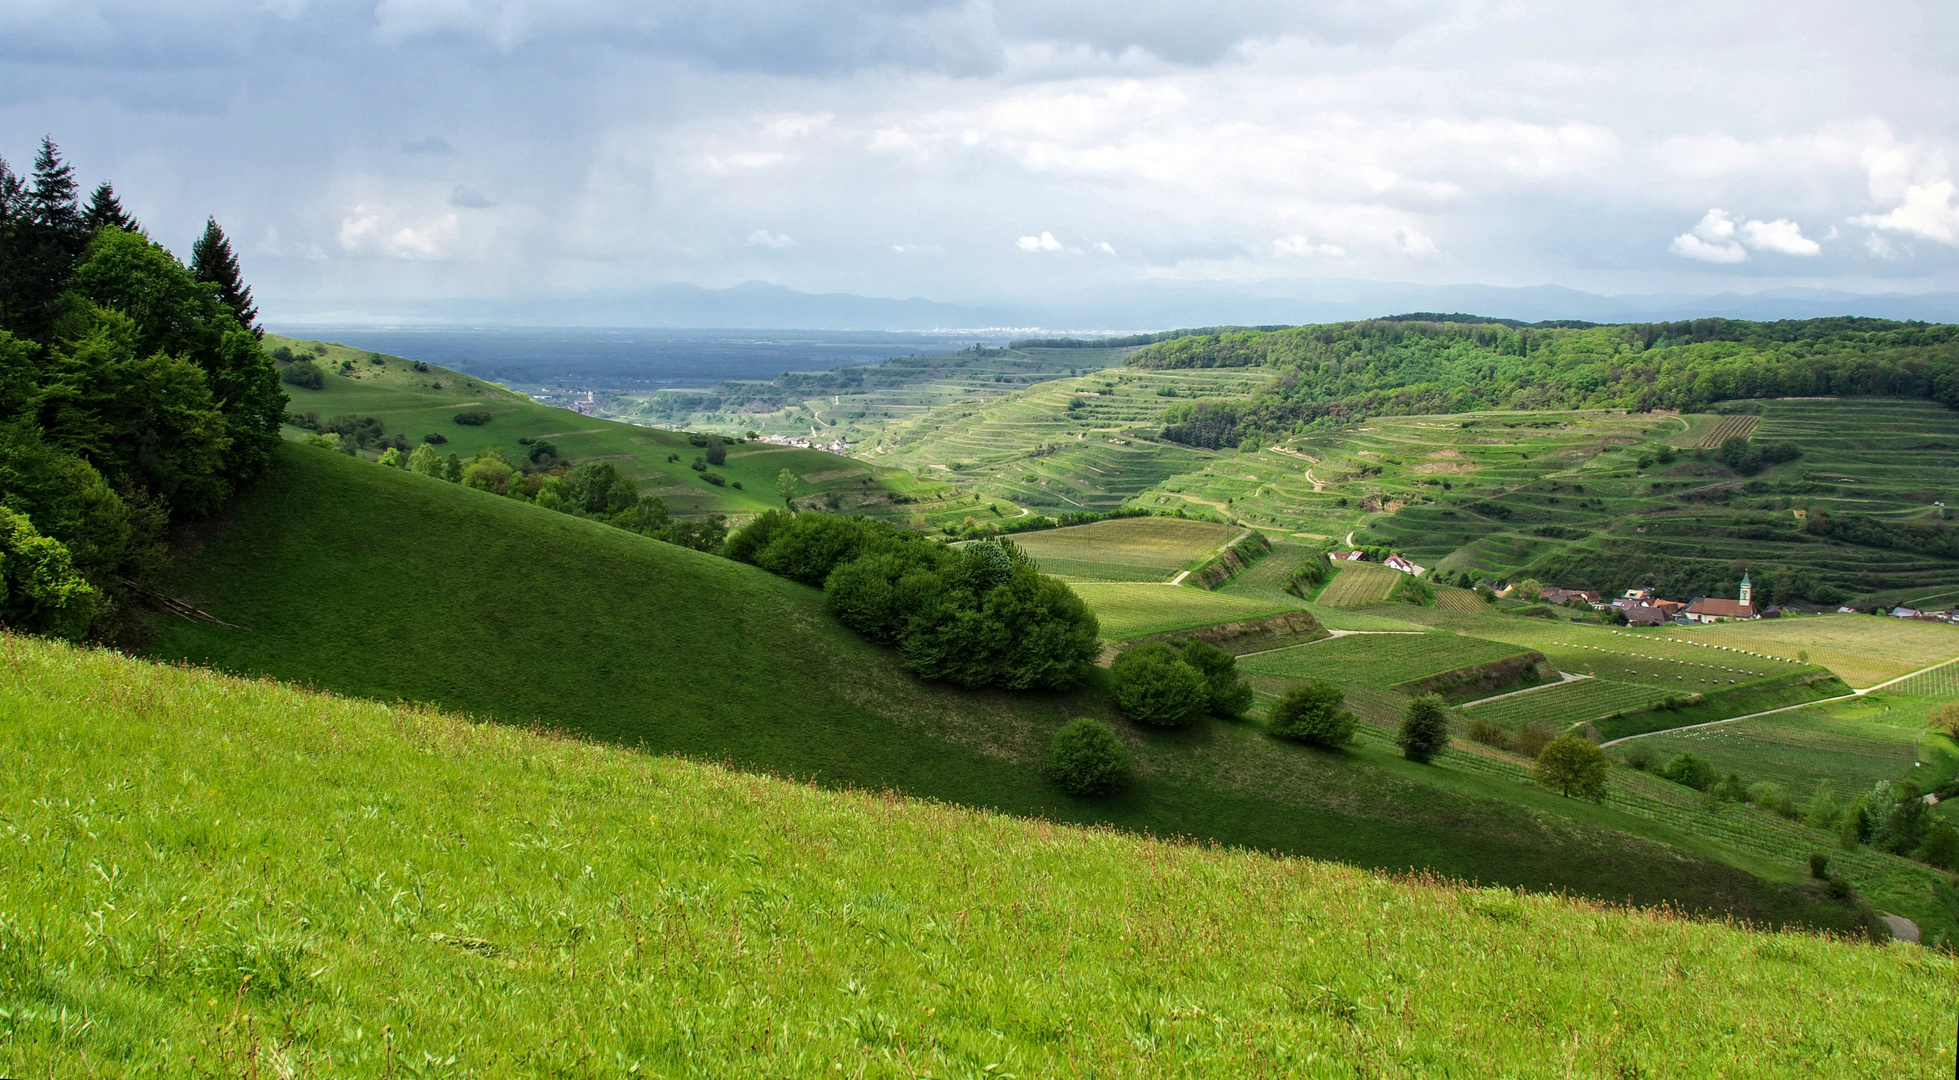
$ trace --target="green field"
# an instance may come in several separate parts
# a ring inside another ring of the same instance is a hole
[[[1161,581],[1171,578],[1183,567],[1207,556],[1242,533],[1242,529],[1206,522],[1162,517],[1117,518],[1081,526],[1017,534],[1013,542],[1036,559],[1044,572],[1079,581]]]
[[[896,1076],[1456,1074],[1713,1075],[1744,1061],[1756,1076],[1931,1076],[1949,1063],[1955,962],[1930,951],[1882,949],[1535,896],[1379,877],[1349,868],[1056,826],[881,795],[834,792],[404,707],[392,708],[9,637],[0,678],[0,1031],[0,1070],[20,1076],[796,1075]],[[1464,1024],[1495,1009],[1531,1022]]]
[[[1507,644],[1449,634],[1358,633],[1351,635],[1246,657],[1240,661],[1240,668],[1250,674],[1293,680],[1321,680],[1386,689],[1421,678],[1516,656],[1524,651]]]
[[[1901,777],[1911,772],[1923,724],[1923,709],[1913,709],[1901,702],[1869,698],[1852,702],[1833,703],[1715,727],[1651,736],[1638,740],[1662,764],[1677,753],[1692,751],[1721,769],[1739,771],[1752,779],[1775,781],[1799,800],[1806,800],[1820,782],[1829,781],[1842,796],[1854,796],[1871,787],[1873,777]]]
[[[1120,641],[1142,636],[1258,617],[1296,609],[1297,605],[1243,597],[1189,587],[1155,583],[1076,583],[1073,588],[1096,614],[1105,640]]]
[[[1266,737],[1256,723],[1208,721],[1184,732],[1136,728],[1114,712],[1099,672],[1083,690],[1064,694],[964,692],[911,679],[892,655],[847,633],[824,612],[820,593],[755,569],[502,498],[305,447],[286,447],[224,519],[185,539],[194,547],[169,590],[242,631],[174,619],[158,628],[148,655],[304,683],[365,698],[424,702],[460,712],[843,786],[896,791],[1061,821],[1092,823],[1396,869],[1421,868],[1469,879],[1821,925],[1839,925],[1853,914],[1803,891],[1798,858],[1737,853],[1658,819],[1559,798],[1511,777],[1408,763],[1390,746],[1328,755]],[[1068,798],[1043,780],[1037,767],[1052,731],[1076,715],[1109,720],[1136,754],[1138,782],[1118,798],[1096,802]],[[1149,591],[1184,603],[1245,604],[1244,615],[1270,608],[1181,585],[1084,586],[1084,590]]]
[[[1484,703],[1471,702],[1462,707],[1475,718],[1489,720],[1510,728],[1519,728],[1531,722],[1543,722],[1559,729],[1579,721],[1594,720],[1619,712],[1648,708],[1672,695],[1672,691],[1646,685],[1591,678],[1504,697]]]
[[[1377,564],[1354,562],[1336,564],[1334,575],[1315,599],[1318,604],[1333,607],[1356,607],[1385,601],[1404,575],[1399,572]]]
[[[1893,694],[1925,698],[1948,699],[1959,698],[1959,662],[1954,662],[1926,671],[1888,687],[1887,691]]]

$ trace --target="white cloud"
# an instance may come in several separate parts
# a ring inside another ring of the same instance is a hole
[[[1799,224],[1786,218],[1770,222],[1750,220],[1741,224],[1739,230],[1740,240],[1750,248],[1798,256],[1814,256],[1820,253],[1821,247],[1816,241],[1803,236]]]
[[[1314,243],[1308,236],[1302,234],[1285,237],[1273,241],[1273,251],[1276,256],[1287,257],[1303,257],[1317,255],[1340,257],[1347,255],[1345,249],[1335,245]]]
[[[1031,252],[1046,251],[1058,251],[1063,249],[1063,245],[1049,232],[1044,231],[1037,236],[1022,236],[1016,242],[1018,247],[1023,251]]]
[[[765,247],[775,249],[787,249],[796,246],[796,242],[793,237],[785,234],[773,234],[765,229],[756,229],[748,235],[747,240],[748,245]]]
[[[1901,205],[1885,214],[1864,215],[1851,219],[1853,223],[1951,244],[1959,241],[1959,206],[1954,205],[1954,197],[1959,191],[1951,180],[1942,180],[1924,185],[1913,184],[1906,187]]]
[[[1748,249],[1800,256],[1813,256],[1821,253],[1820,243],[1802,235],[1800,224],[1785,218],[1769,222],[1753,219],[1738,221],[1725,210],[1713,208],[1691,230],[1673,238],[1668,250],[1683,257],[1716,264],[1736,264],[1749,261]]]
[[[1097,251],[1113,256],[1118,254],[1112,245],[1105,241],[1099,242],[1096,246]]]
[[[429,217],[403,219],[400,213],[387,209],[373,209],[365,205],[357,205],[342,220],[338,233],[338,243],[343,250],[353,254],[382,256],[399,259],[440,259],[449,257],[460,234],[458,214],[451,212]]]

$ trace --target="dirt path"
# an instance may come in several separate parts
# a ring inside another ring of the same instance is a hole
[[[1310,468],[1304,471],[1305,478],[1312,484],[1313,491],[1317,493],[1323,490],[1324,484],[1314,476]]]
[[[1597,678],[1591,675],[1560,672],[1561,680],[1555,683],[1549,683],[1462,703],[1456,707],[1466,709],[1482,704],[1533,692],[1555,688],[1573,682]]]
[[[1421,635],[1427,631],[1368,631],[1328,629],[1329,637],[1291,645],[1238,655],[1240,659],[1253,656],[1290,649],[1307,647],[1347,636],[1364,635],[1398,636],[1403,635]]]
[[[1348,548],[1352,548],[1354,545],[1354,530],[1350,530],[1346,536],[1344,542]]]
[[[1884,922],[1890,927],[1895,939],[1912,943],[1921,943],[1921,930],[1914,921],[1899,915],[1886,914],[1881,916]]]

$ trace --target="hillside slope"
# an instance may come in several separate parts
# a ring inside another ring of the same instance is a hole
[[[1145,840],[866,794],[836,793],[411,709],[379,706],[8,636],[0,650],[0,1070],[11,1075],[717,1075],[970,1076],[1571,1075],[1932,1076],[1949,1069],[1955,961],[1927,950],[1860,946],[1529,897],[1378,878],[1349,868]]]
[[[173,619],[159,627],[150,654],[383,700],[407,699],[522,724],[541,724],[626,744],[843,784],[879,787],[1062,820],[1096,822],[1392,868],[1424,867],[1464,878],[1848,929],[1858,916],[1797,881],[1799,874],[1679,833],[1667,825],[1485,775],[1406,763],[1383,738],[1332,756],[1269,738],[1252,722],[1209,721],[1186,731],[1146,731],[1122,721],[1096,686],[1070,694],[973,693],[921,683],[900,671],[895,656],[849,635],[822,610],[820,593],[738,564],[490,495],[307,447],[285,446],[268,475],[204,536],[181,572],[177,590],[237,630]],[[1039,776],[1038,762],[1054,729],[1080,714],[1110,720],[1139,757],[1139,782],[1115,799],[1085,802],[1062,795]]]

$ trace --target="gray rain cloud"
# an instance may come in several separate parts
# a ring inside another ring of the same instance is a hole
[[[761,280],[802,290],[938,300],[984,307],[1150,294],[1305,296],[1352,291],[1353,283],[1555,285],[1601,293],[1704,294],[1798,287],[1886,293],[1959,290],[1959,122],[1952,117],[1959,16],[1948,4],[1836,4],[1272,3],[624,2],[620,0],[429,0],[154,3],[0,0],[0,154],[20,167],[44,132],[59,140],[87,183],[107,177],[158,238],[183,250],[209,213],[231,230],[269,317],[323,310],[380,313],[411,300],[570,297]]]

